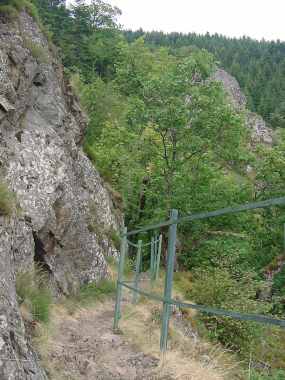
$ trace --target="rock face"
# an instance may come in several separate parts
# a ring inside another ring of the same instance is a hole
[[[18,213],[8,218],[0,215],[0,274],[1,278],[0,297],[0,380],[17,379],[21,380],[36,379],[44,379],[45,375],[38,366],[36,358],[25,335],[25,329],[18,310],[15,288],[15,276],[17,271],[30,269],[37,261],[48,273],[55,292],[68,294],[81,284],[104,278],[107,274],[106,256],[118,254],[113,244],[108,237],[108,231],[119,231],[122,217],[99,175],[83,152],[81,146],[86,121],[70,88],[64,79],[62,69],[48,48],[48,42],[31,17],[23,12],[17,21],[11,23],[0,17],[0,175],[8,184],[10,189],[15,192],[20,208]]]
[[[246,109],[246,97],[242,92],[238,83],[237,80],[225,71],[219,68],[213,75],[212,79],[222,83],[224,88],[228,95],[230,101],[235,108],[239,111],[245,111],[246,124],[250,131],[251,131],[252,145],[257,145],[255,144],[262,143],[272,145],[273,139],[273,134],[271,129],[267,127],[265,122],[262,117],[254,113],[250,112]]]

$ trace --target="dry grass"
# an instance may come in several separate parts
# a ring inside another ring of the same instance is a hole
[[[196,380],[224,380],[245,379],[241,374],[241,367],[232,354],[224,350],[218,345],[214,345],[201,339],[190,336],[177,324],[178,317],[173,317],[170,324],[169,343],[169,348],[166,354],[162,357],[159,349],[161,318],[161,305],[141,297],[140,302],[135,305],[131,305],[132,292],[124,288],[124,296],[122,318],[120,322],[121,338],[128,346],[131,351],[143,353],[159,360],[159,364],[155,371],[155,379]],[[96,328],[104,323],[107,332],[111,333],[114,302],[107,299],[103,302],[98,302],[94,307],[86,309],[79,308],[72,316],[64,305],[53,305],[49,326],[40,325],[37,329],[37,333],[34,342],[41,355],[43,366],[47,369],[50,379],[57,380],[73,380],[73,372],[68,372],[69,363],[63,361],[59,354],[65,344],[60,336],[62,328],[72,325],[82,326],[82,321],[91,321],[90,326],[84,322],[84,328],[90,336],[96,337]],[[182,316],[185,323],[192,323],[196,312],[188,309]],[[157,284],[151,289],[158,294],[162,294],[164,280],[162,275]],[[110,272],[111,279],[115,279],[116,272],[111,265]],[[182,297],[178,290],[174,290],[173,297],[181,299]],[[145,290],[150,290],[150,285],[146,281],[143,286]],[[112,362],[112,358],[108,359],[106,354],[105,360]],[[113,355],[111,346],[109,356]],[[107,316],[102,321],[102,315]],[[115,355],[121,355],[117,350]],[[90,329],[94,326],[94,332]],[[81,379],[80,375],[76,380]]]
[[[159,359],[159,365],[156,370],[157,380],[169,377],[176,380],[230,380],[237,379],[234,367],[239,366],[229,354],[217,346],[213,346],[206,342],[197,341],[185,336],[171,321],[170,330],[169,349],[163,358],[159,351],[160,330],[160,308],[155,302],[145,301],[135,305],[125,304],[123,310],[123,317],[119,324],[122,332],[122,339],[127,342],[137,350]],[[50,379],[57,380],[73,380],[71,372],[66,375],[66,363],[59,358],[51,360],[51,352],[59,351],[62,343],[58,337],[63,321],[65,325],[70,325],[75,321],[91,318],[95,325],[97,316],[113,308],[113,304],[108,301],[96,304],[96,309],[79,309],[74,315],[70,315],[67,309],[61,305],[55,305],[52,310],[49,325],[39,325],[33,342],[40,353],[43,366],[47,369]],[[125,300],[130,298],[130,292],[126,291],[124,294]],[[112,318],[107,324],[112,324]]]
[[[141,297],[140,302],[136,305],[126,305],[120,325],[121,330],[126,338],[147,354],[152,355],[160,359],[160,365],[158,371],[159,377],[170,375],[173,378],[179,380],[231,380],[240,378],[241,370],[241,366],[233,356],[219,345],[214,345],[208,342],[202,340],[193,334],[192,336],[185,335],[185,330],[180,328],[175,314],[170,323],[168,347],[168,350],[164,357],[161,357],[160,348],[161,307],[157,302]],[[190,309],[183,309],[178,312],[183,321],[184,327],[188,324],[191,330],[195,331],[195,318],[197,311]],[[161,273],[160,278],[153,287],[146,281],[139,285],[146,291],[153,292],[159,295],[163,295],[164,281],[164,273]],[[173,287],[173,298],[179,300],[183,300],[183,296],[177,287]],[[124,291],[128,300],[131,296],[131,291]]]
[[[161,357],[159,348],[160,334],[160,309],[157,304],[149,301],[145,301],[135,306],[126,306],[123,314],[123,318],[120,323],[120,327],[125,337],[145,353],[156,357],[160,359],[160,365],[158,369],[158,376],[164,376],[169,375],[178,380],[214,380],[235,379],[235,368],[239,366],[232,358],[230,354],[226,352],[219,346],[213,346],[208,343],[193,339],[184,335],[182,331],[179,331],[172,321],[170,325],[169,342],[169,348],[164,357]]]
[[[61,344],[57,340],[57,336],[59,329],[60,324],[63,319],[67,323],[76,317],[71,316],[67,309],[61,305],[54,305],[52,310],[49,324],[39,324],[36,329],[35,334],[33,338],[33,345],[38,353],[40,354],[41,364],[46,371],[48,375],[49,379],[56,380],[77,380],[76,378],[72,378],[71,374],[65,375],[65,363],[62,361],[57,361],[51,360],[50,352],[57,351],[57,345]]]

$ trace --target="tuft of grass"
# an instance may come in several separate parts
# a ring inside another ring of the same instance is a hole
[[[161,330],[161,309],[154,301],[146,300],[146,302],[133,305],[127,305],[120,321],[120,327],[123,332],[125,339],[135,344],[137,348],[147,354],[161,360],[158,369],[157,378],[172,378],[173,375],[176,379],[188,379],[190,373],[193,379],[201,379],[224,380],[225,378],[232,379],[234,378],[232,367],[236,365],[231,356],[220,348],[213,351],[211,345],[201,340],[196,342],[186,335],[175,326],[172,321],[170,323],[169,348],[166,353],[162,357],[159,349],[159,345]]]
[[[116,285],[114,280],[104,279],[97,283],[93,282],[89,284],[83,285],[78,292],[72,296],[68,297],[63,303],[65,307],[69,314],[73,314],[82,307],[91,307],[98,302],[102,302],[108,297],[114,295],[116,290]]]
[[[107,256],[106,258],[105,256],[106,261],[110,266],[115,267],[117,264],[117,259],[115,257],[111,256]]]
[[[115,292],[116,287],[114,282],[106,279],[105,279],[97,283],[92,283],[82,286],[79,292],[78,296],[81,302],[85,303],[85,302],[102,300],[106,297],[114,294]]]
[[[52,302],[52,297],[51,290],[46,286],[47,280],[46,275],[41,268],[35,268],[34,270],[27,272],[19,272],[16,277],[16,290],[19,302],[28,312],[32,317],[33,320],[46,323],[49,321],[50,309]]]
[[[11,5],[7,5],[3,4],[5,5],[0,5],[0,15],[3,15],[7,17],[8,19],[13,20],[17,18],[18,16],[18,12],[16,8]]]
[[[193,281],[191,272],[177,272],[175,273],[174,274],[174,285],[177,290],[182,293],[182,294],[186,299],[190,299],[190,294],[192,287],[192,281]]]
[[[48,53],[46,52],[45,48],[40,45],[41,44],[36,43],[30,39],[26,38],[24,38],[24,47],[30,50],[32,55],[38,62],[39,63],[48,63],[49,61]]]
[[[283,370],[277,371],[272,372],[274,373],[268,374],[261,374],[255,371],[252,372],[250,376],[250,380],[285,380],[285,373]]]
[[[39,15],[37,9],[34,4],[27,0],[1,0],[4,4],[0,6],[0,14],[4,14],[5,15],[11,19],[13,19],[17,18],[20,11],[24,9],[30,16],[34,18],[36,22],[40,24],[40,20]]]
[[[13,212],[16,206],[16,201],[14,193],[11,192],[8,187],[6,183],[0,182],[0,216],[10,216]]]

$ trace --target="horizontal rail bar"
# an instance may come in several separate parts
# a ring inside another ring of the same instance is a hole
[[[212,217],[219,216],[247,211],[255,209],[268,207],[275,206],[285,205],[285,197],[279,197],[281,198],[276,198],[258,202],[253,202],[238,206],[225,208],[214,211],[197,213],[198,214],[188,215],[184,217],[181,217],[175,220],[169,220],[147,226],[128,232],[126,236],[129,236],[144,232],[151,230],[156,229],[174,224],[184,223],[185,222],[204,219]]]
[[[129,289],[156,301],[163,302],[177,306],[185,308],[189,308],[210,314],[215,315],[230,317],[236,319],[246,321],[250,321],[278,326],[285,329],[285,320],[281,320],[261,315],[253,314],[247,314],[219,309],[189,303],[181,302],[171,299],[166,299],[158,295],[149,293],[144,291],[140,289],[137,289],[125,282],[117,282],[121,285]]]
[[[130,246],[134,247],[138,247],[138,244],[132,243],[131,241],[127,240],[127,242]],[[143,246],[141,247],[145,247],[151,245],[151,242],[149,242],[141,245]],[[159,239],[155,240],[158,242],[159,242]]]

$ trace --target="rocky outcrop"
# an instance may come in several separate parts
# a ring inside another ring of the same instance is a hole
[[[63,76],[63,70],[49,49],[47,40],[31,17],[23,12],[17,21],[11,23],[4,19],[0,19],[0,175],[8,184],[10,189],[15,192],[19,207],[18,212],[9,217],[0,216],[0,273],[1,279],[0,298],[0,379],[45,379],[30,345],[18,309],[15,287],[15,278],[17,271],[29,269],[38,261],[47,272],[55,292],[68,294],[81,284],[104,278],[107,274],[106,256],[118,254],[113,242],[108,239],[108,231],[119,231],[121,218],[116,206],[98,173],[84,154],[81,147],[86,121],[77,102]]]
[[[217,69],[214,73],[212,77],[215,81],[221,82],[228,95],[231,102],[237,110],[244,110],[246,106],[246,98],[244,94],[242,92],[240,88],[239,84],[235,78],[222,69]]]
[[[246,108],[246,97],[242,92],[240,88],[239,84],[235,78],[222,69],[219,69],[213,74],[212,79],[222,83],[225,90],[228,95],[230,101],[234,108],[245,113],[245,117],[246,125],[250,130],[251,134],[252,145],[254,146],[259,143],[263,143],[268,145],[272,145],[273,139],[273,133],[271,129],[267,127],[265,122],[262,117],[252,112],[249,112]]]
[[[22,242],[17,239],[17,231],[22,229],[21,223],[15,218],[5,219],[0,217],[0,271],[1,275],[0,298],[0,379],[3,380],[41,380],[46,379],[45,374],[40,367],[38,358],[31,345],[26,333],[24,324],[19,311],[15,288],[15,252],[17,248],[22,251],[20,247]],[[26,246],[24,242],[23,246],[23,253]],[[29,266],[29,261],[25,265]],[[32,251],[30,255],[32,258]]]

